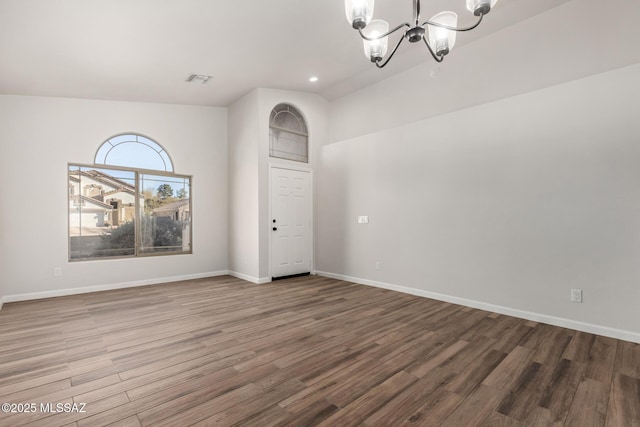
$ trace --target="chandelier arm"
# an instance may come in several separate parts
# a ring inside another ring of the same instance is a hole
[[[376,61],[375,63],[378,68],[382,68],[387,65],[387,64],[391,59],[394,55],[398,49],[400,45],[405,38],[403,34],[394,48],[391,53],[388,57],[382,64],[381,66],[380,61]]]
[[[376,41],[381,39],[389,35],[406,26],[410,28],[410,24],[405,22],[405,23],[399,25],[393,29],[381,35],[371,38],[364,35],[361,29],[357,29],[362,39],[369,41]]]
[[[460,27],[454,27],[439,23],[431,21],[426,21],[420,26],[424,27],[427,25],[429,25],[442,28],[449,30],[460,32],[470,31],[474,29],[479,26],[483,19],[484,14],[481,13],[477,22],[474,24],[468,27],[458,28]]]
[[[430,45],[426,39],[427,38],[423,38],[423,40],[433,58],[439,63],[443,61],[444,60],[444,56],[437,56],[434,52]]]

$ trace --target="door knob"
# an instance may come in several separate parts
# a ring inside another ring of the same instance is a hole
[[[277,231],[277,227],[273,227],[272,229],[273,231]]]

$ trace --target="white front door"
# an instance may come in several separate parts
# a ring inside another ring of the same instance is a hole
[[[310,172],[272,167],[271,174],[271,274],[274,278],[311,272],[312,226],[312,210],[310,182]]]

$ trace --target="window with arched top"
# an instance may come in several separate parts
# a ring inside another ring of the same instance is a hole
[[[192,253],[191,214],[191,177],[173,173],[173,164],[168,154],[160,144],[147,137],[138,134],[128,133],[114,136],[101,144],[97,151],[93,165],[68,164],[69,227],[69,260],[74,261],[109,258]]]
[[[275,106],[270,115],[270,140],[269,153],[270,157],[279,158],[308,163],[308,130],[304,118],[298,109],[289,104],[282,103]]]

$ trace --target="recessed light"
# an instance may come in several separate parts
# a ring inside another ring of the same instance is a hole
[[[313,76],[309,78],[309,82],[316,82],[318,81],[318,77],[317,76]]]

